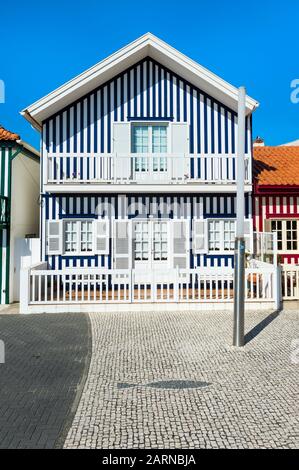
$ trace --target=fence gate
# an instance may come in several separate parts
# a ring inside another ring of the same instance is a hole
[[[13,301],[20,301],[20,269],[28,267],[40,261],[40,238],[18,238],[15,240],[14,253],[14,282]]]

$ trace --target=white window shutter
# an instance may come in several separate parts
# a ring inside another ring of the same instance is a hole
[[[187,236],[187,225],[185,220],[173,220],[172,223],[173,231],[172,229],[173,235],[173,268],[186,269],[188,268],[188,260],[187,241],[188,243]]]
[[[130,157],[131,151],[131,146],[130,123],[128,122],[115,122],[113,125],[113,152],[117,154],[116,157],[117,161],[114,169],[116,178],[119,179],[129,179],[131,174],[131,161]]]
[[[130,122],[115,122],[113,125],[113,152],[118,153],[124,153],[126,154],[131,152],[130,126]]]
[[[189,154],[189,124],[187,123],[172,123],[171,127],[172,147],[172,153],[185,154]]]
[[[193,221],[193,253],[196,254],[203,254],[208,252],[208,241],[207,224],[207,220],[202,219],[198,219]]]
[[[48,221],[47,226],[47,254],[50,255],[57,255],[62,253],[62,246],[63,242],[62,235],[62,221],[60,220],[58,221]]]
[[[187,164],[189,160],[184,156],[189,153],[189,123],[172,123],[171,128],[171,153],[174,154],[175,159],[174,159],[172,167],[172,177],[176,179],[184,179],[185,175],[188,173]]]
[[[245,246],[245,250],[250,253],[254,252],[253,251],[253,220],[251,219],[245,219],[244,222],[244,230]]]
[[[95,239],[94,246],[95,254],[101,255],[108,254],[109,254],[109,234],[110,236],[109,230],[110,226],[109,221],[108,219],[103,219],[99,220],[95,220],[94,223],[94,241]]]
[[[132,248],[131,250],[132,243],[132,239],[130,231],[131,226],[130,221],[126,220],[116,220],[114,224],[114,236],[113,240],[114,244],[114,265],[115,269],[131,269]]]

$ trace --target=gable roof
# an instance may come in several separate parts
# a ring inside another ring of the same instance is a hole
[[[20,150],[23,155],[27,156],[32,157],[37,160],[39,160],[40,156],[39,152],[33,147],[29,144],[21,139],[19,135],[6,129],[0,124],[0,145],[2,142],[2,146],[8,146],[8,145]]]
[[[43,120],[80,98],[146,57],[150,57],[202,90],[233,110],[237,111],[238,89],[194,61],[155,36],[151,33],[147,33],[95,65],[21,111],[22,115],[35,127],[39,130]],[[247,95],[246,100],[246,108],[247,114],[252,113],[259,103]]]
[[[275,186],[299,186],[299,146],[279,146],[275,147],[267,146],[263,147],[254,147],[253,151],[254,159],[254,163],[253,168],[255,180],[258,185]]]
[[[0,123],[0,141],[16,141],[20,139],[20,136],[17,134],[5,129]]]

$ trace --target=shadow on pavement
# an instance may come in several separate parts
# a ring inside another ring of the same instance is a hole
[[[245,344],[249,343],[252,340],[260,333],[273,321],[277,318],[281,311],[282,310],[277,310],[273,312],[272,312],[259,323],[250,330],[245,336]]]

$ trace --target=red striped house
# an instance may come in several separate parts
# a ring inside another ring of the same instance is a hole
[[[257,232],[277,232],[278,252],[282,263],[299,264],[299,146],[279,146],[275,147],[265,146],[264,147],[258,139],[258,145],[254,147],[254,202],[253,206],[254,216],[254,227]]]

